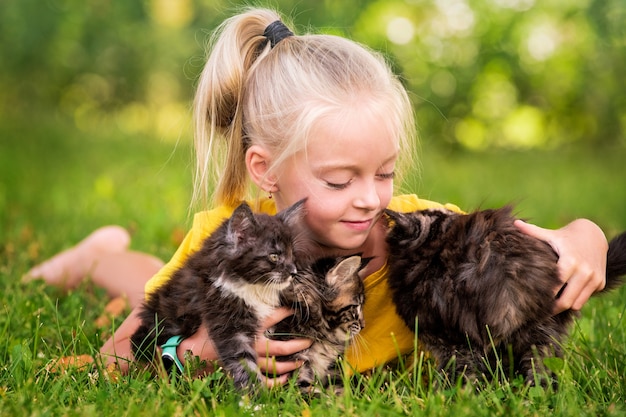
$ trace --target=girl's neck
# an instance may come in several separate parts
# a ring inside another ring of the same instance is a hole
[[[339,251],[331,248],[323,248],[318,256],[347,256],[359,253],[364,258],[370,258],[370,260],[365,268],[358,274],[364,278],[379,270],[385,264],[387,257],[387,245],[386,240],[387,228],[385,219],[381,217],[372,229],[366,240],[362,246],[356,249]]]
[[[381,217],[372,229],[366,241],[362,247],[362,256],[365,258],[371,258],[371,259],[365,268],[360,272],[360,276],[364,278],[379,270],[386,263],[388,250],[386,240],[387,228],[385,219]]]

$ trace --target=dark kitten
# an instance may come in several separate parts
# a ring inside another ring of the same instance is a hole
[[[286,302],[296,310],[296,315],[284,320],[268,331],[268,337],[275,339],[285,340],[295,337],[305,337],[313,340],[312,346],[306,350],[283,360],[300,360],[304,364],[297,372],[297,383],[303,392],[317,394],[321,392],[313,385],[317,382],[323,388],[333,385],[336,395],[342,392],[341,370],[337,360],[343,353],[348,344],[361,330],[365,326],[362,309],[365,297],[363,283],[358,273],[365,265],[360,256],[353,256],[343,259],[323,259],[316,261],[311,267],[300,272],[294,281],[291,301]]]
[[[548,244],[524,234],[515,227],[510,207],[500,209],[479,211],[465,215],[443,210],[429,210],[403,214],[390,211],[386,212],[391,220],[388,235],[390,275],[389,283],[398,313],[412,330],[417,330],[420,340],[443,370],[456,362],[448,371],[453,374],[465,373],[467,379],[474,380],[481,374],[488,375],[495,370],[497,356],[502,362],[504,371],[520,372],[528,383],[534,384],[534,368],[544,378],[552,375],[544,367],[542,359],[551,355],[562,356],[560,343],[577,313],[569,310],[553,316],[554,301],[553,290],[560,285],[556,263],[558,257]],[[612,241],[609,245],[606,290],[617,287],[621,282],[620,276],[626,274],[626,232]]]
[[[189,257],[181,268],[174,273],[171,279],[147,298],[140,313],[142,323],[131,339],[134,356],[141,361],[153,361],[156,347],[163,344],[171,337],[177,335],[188,337],[195,333],[202,324],[206,326],[217,351],[221,365],[233,378],[236,387],[240,389],[255,385],[261,373],[257,365],[257,354],[254,348],[254,338],[259,331],[262,320],[276,308],[283,304],[283,295],[290,288],[297,273],[297,247],[300,235],[297,231],[303,214],[303,202],[299,202],[292,207],[274,216],[253,213],[246,203],[239,206],[234,212],[204,243],[200,250]]]

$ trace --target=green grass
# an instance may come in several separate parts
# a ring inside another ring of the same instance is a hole
[[[398,415],[459,416],[626,415],[626,355],[625,288],[587,303],[568,341],[564,360],[551,363],[561,376],[558,392],[522,386],[519,380],[489,384],[480,391],[454,384],[444,388],[432,388],[439,377],[428,363],[417,358],[411,366],[357,377],[344,397],[323,397],[306,403],[293,388],[270,392],[246,404],[233,392],[228,381],[218,374],[203,380],[183,380],[173,384],[136,374],[114,381],[104,378],[98,368],[54,373],[45,368],[56,358],[69,354],[94,353],[112,330],[99,331],[93,323],[107,301],[103,291],[87,283],[66,295],[39,282],[20,284],[20,276],[36,263],[74,243],[96,227],[108,223],[118,223],[133,230],[133,248],[167,258],[175,251],[177,235],[188,227],[187,207],[190,194],[191,173],[188,139],[182,139],[178,145],[155,138],[127,137],[115,129],[83,132],[61,122],[3,120],[0,126],[0,281],[2,285],[0,324],[0,415],[114,415],[118,416],[195,415],[280,415],[291,416]],[[558,227],[578,216],[593,218],[611,235],[626,228],[626,149],[573,149],[547,152],[470,154],[424,146],[421,178],[409,187],[427,198],[457,204],[466,209],[516,203],[520,214],[543,226]]]

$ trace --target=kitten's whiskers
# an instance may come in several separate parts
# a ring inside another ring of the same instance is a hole
[[[355,362],[361,362],[362,359],[370,349],[368,347],[367,340],[360,334],[353,335],[349,342],[347,343],[348,349],[351,353]]]
[[[301,288],[297,287],[295,289],[298,293],[297,298],[301,302],[295,302],[294,310],[295,309],[299,310],[296,313],[305,320],[308,321],[310,318],[310,310],[309,301],[305,292]]]

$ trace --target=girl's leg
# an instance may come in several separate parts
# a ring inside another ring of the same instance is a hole
[[[161,260],[145,253],[130,251],[115,253],[103,253],[97,260],[90,274],[91,279],[93,283],[102,288],[106,289],[111,298],[122,296],[127,297],[130,308],[133,309],[141,304],[144,299],[144,287],[147,281],[159,271],[164,264]]]
[[[105,289],[111,297],[126,296],[132,309],[140,304],[143,299],[145,283],[164,265],[162,261],[148,254],[127,250],[130,242],[130,236],[126,230],[118,226],[106,226],[95,231],[75,246],[53,257],[49,260],[33,268],[25,275],[24,280],[43,279],[48,283],[67,289],[76,287],[84,278],[89,277],[96,285]]]
[[[157,258],[144,253],[129,251],[130,237],[126,230],[118,226],[106,226],[95,231],[73,247],[58,254],[32,269],[24,276],[23,280],[44,279],[47,283],[66,289],[74,288],[84,279],[89,277],[95,285],[105,289],[111,298],[125,296],[132,311],[115,333],[101,348],[101,353],[106,364],[111,366],[115,363],[122,372],[126,372],[132,356],[130,338],[139,325],[138,309],[144,298],[144,285],[163,266],[163,262]]]

